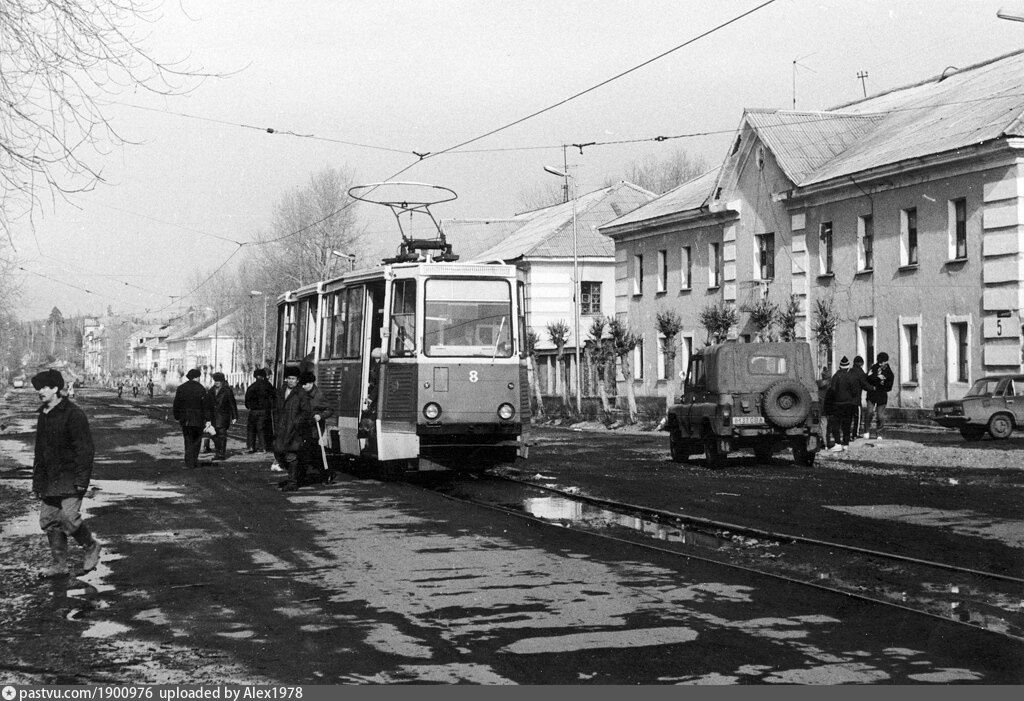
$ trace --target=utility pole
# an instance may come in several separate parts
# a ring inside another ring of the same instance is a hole
[[[867,95],[866,90],[866,86],[865,81],[868,76],[868,71],[859,71],[857,74],[857,78],[861,80],[862,86],[863,96],[866,97]]]

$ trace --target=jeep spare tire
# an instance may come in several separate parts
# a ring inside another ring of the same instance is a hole
[[[791,379],[783,379],[774,383],[764,392],[762,400],[762,413],[768,422],[780,428],[789,428],[801,424],[808,416],[812,401],[809,391],[800,383]]]

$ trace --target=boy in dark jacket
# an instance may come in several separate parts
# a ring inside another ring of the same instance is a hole
[[[89,572],[98,565],[100,548],[81,516],[81,505],[90,482],[94,456],[94,447],[87,419],[83,411],[60,393],[64,386],[62,374],[55,370],[46,370],[34,376],[31,381],[43,403],[39,410],[33,467],[33,493],[41,502],[39,518],[40,527],[47,535],[52,557],[52,564],[39,573],[43,577],[66,576],[68,572],[68,535],[84,548],[83,572]]]
[[[841,430],[837,444],[830,449],[833,452],[843,452],[849,444],[852,437],[854,424],[859,406],[862,391],[871,389],[863,372],[856,373],[851,367],[850,360],[844,356],[840,362],[839,369],[832,378],[829,388],[829,394],[835,406],[836,415]]]
[[[866,418],[863,427],[864,431],[863,438],[869,438],[872,420],[874,418],[876,425],[876,437],[881,440],[881,432],[884,426],[888,392],[892,389],[894,382],[894,374],[888,363],[889,357],[887,353],[882,352],[877,355],[877,361],[870,368],[868,374],[868,381],[873,387],[866,394],[867,403]]]

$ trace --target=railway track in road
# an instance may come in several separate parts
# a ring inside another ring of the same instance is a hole
[[[453,480],[427,486],[449,498],[554,526],[584,531],[599,537],[708,562],[905,611],[912,611],[950,623],[990,632],[1018,641],[1024,641],[1024,579],[1016,577],[854,546],[756,529],[729,523],[578,494],[505,476],[485,475],[475,480]]]

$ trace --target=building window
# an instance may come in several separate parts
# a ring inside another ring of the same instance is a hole
[[[762,280],[770,280],[774,279],[774,259],[775,255],[774,246],[774,233],[767,233],[756,236],[757,250],[757,261],[759,277]]]
[[[581,281],[581,314],[588,315],[601,315],[601,282],[585,281]]]
[[[901,330],[901,355],[900,372],[901,382],[905,384],[918,384],[920,376],[919,367],[920,348],[919,343],[919,327],[917,323],[903,323]]]
[[[643,291],[643,276],[642,272],[643,266],[643,256],[638,254],[633,256],[633,295],[641,295]]]
[[[948,211],[949,249],[949,257],[953,260],[962,260],[967,258],[967,231],[966,198],[961,198],[949,201]]]
[[[708,250],[709,259],[708,263],[709,277],[709,287],[719,287],[721,283],[721,243],[709,243]]]
[[[869,367],[874,362],[875,352],[875,332],[873,322],[867,322],[858,327],[859,336],[858,341],[858,353],[864,358],[866,367]]]
[[[657,380],[666,380],[669,368],[667,366],[667,356],[666,339],[663,334],[659,333],[657,339]]]
[[[969,324],[965,322],[955,322],[950,324],[950,339],[951,343],[950,352],[951,373],[953,381],[960,383],[966,383],[970,382],[969,361],[970,356],[969,339]]]
[[[643,340],[641,339],[634,348],[633,353],[633,378],[637,380],[643,379],[644,375],[644,353]]]
[[[903,267],[918,265],[918,243],[917,212],[916,208],[901,209],[900,265]]]
[[[667,250],[659,250],[657,253],[657,293],[663,293],[667,291],[668,274]]]
[[[691,247],[687,246],[681,248],[680,271],[680,285],[681,289],[690,289],[692,284],[692,268]]]
[[[820,274],[828,275],[833,273],[833,226],[831,221],[820,223],[819,244],[819,254]]]
[[[858,217],[858,271],[869,271],[873,269],[873,215],[865,215]]]

